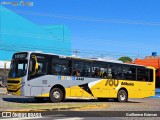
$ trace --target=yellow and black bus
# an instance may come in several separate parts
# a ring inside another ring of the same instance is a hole
[[[73,98],[77,99],[80,98],[84,98],[104,100],[110,98],[114,99],[120,102],[124,102],[128,100],[128,98],[143,98],[153,96],[155,95],[155,70],[153,67],[149,67],[132,64],[128,64],[112,62],[102,61],[104,60],[86,59],[80,58],[67,56],[50,54],[46,53],[30,52],[20,52],[14,54],[12,58],[10,71],[8,76],[7,83],[7,90],[14,95],[33,97],[41,99],[48,97],[53,102],[59,102],[63,101],[68,98]]]

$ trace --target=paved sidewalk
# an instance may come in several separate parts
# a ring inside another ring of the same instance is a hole
[[[7,93],[7,92],[6,88],[2,87],[0,87],[0,94],[2,95],[6,95]]]

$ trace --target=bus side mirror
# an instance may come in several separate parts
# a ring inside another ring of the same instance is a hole
[[[32,56],[31,58],[30,65],[30,71],[31,75],[35,75],[38,69],[38,65],[37,58],[36,56]]]

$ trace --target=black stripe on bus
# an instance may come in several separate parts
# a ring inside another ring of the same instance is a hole
[[[87,92],[93,96],[93,94],[88,86],[88,83],[80,85],[79,86],[79,87]]]

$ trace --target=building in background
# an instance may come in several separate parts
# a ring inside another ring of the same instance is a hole
[[[157,52],[153,52],[151,56],[147,56],[143,59],[137,58],[133,61],[133,63],[141,65],[150,66],[157,68],[156,69],[156,87],[159,88],[160,88],[160,56],[157,55]]]
[[[71,38],[69,29],[64,25],[56,25],[44,26],[40,26],[26,19],[15,12],[8,9],[2,6],[0,6],[0,60],[11,60],[12,55],[14,52],[25,51],[42,51],[44,52],[57,54],[70,55],[72,54],[70,50],[71,48]]]
[[[10,63],[12,62],[8,61],[0,61],[0,76],[6,76],[4,75],[9,73],[8,72],[10,68]]]
[[[0,87],[3,86],[7,85],[6,84],[6,78],[8,75],[10,67],[10,63],[12,62],[9,61],[0,61]]]

